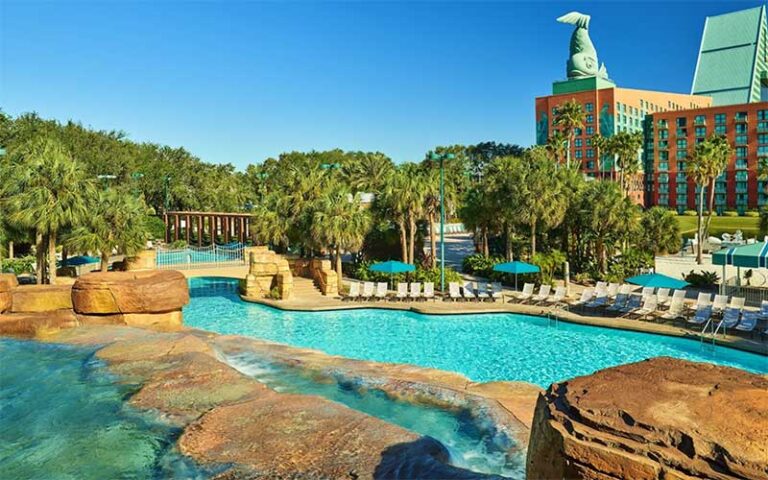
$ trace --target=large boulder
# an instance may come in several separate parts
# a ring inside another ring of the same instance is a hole
[[[156,271],[108,272],[90,273],[79,278],[72,288],[72,301],[75,312],[79,314],[90,315],[138,314],[152,314],[178,311],[189,302],[189,293],[186,279],[180,272],[174,271]]]
[[[768,479],[768,378],[732,368],[660,357],[645,361],[608,369],[551,386],[537,401],[527,461],[527,478],[632,479],[737,478]]]
[[[7,335],[27,337],[37,337],[57,333],[60,329],[72,328],[78,325],[77,319],[71,310],[57,310],[46,312],[12,313],[0,314],[0,335]]]
[[[12,306],[11,311],[15,313],[26,313],[49,312],[60,310],[72,310],[72,285],[23,285],[12,289]]]
[[[5,275],[0,275],[0,313],[11,310],[12,304],[12,295],[11,291],[16,285],[12,284],[11,280],[5,277]],[[15,282],[16,278],[14,274],[13,279]]]

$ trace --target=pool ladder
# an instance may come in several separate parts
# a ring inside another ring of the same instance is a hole
[[[700,335],[700,349],[711,346],[711,351],[714,355],[717,346],[716,337],[722,326],[723,328],[723,334],[725,335],[724,319],[721,319],[716,325],[714,317],[710,317],[705,324]],[[712,329],[711,334],[706,331],[711,327]]]
[[[553,327],[558,327],[560,321],[558,315],[556,315],[558,308],[562,308],[562,305],[557,304],[552,308],[547,310],[545,315],[548,321],[548,326],[550,327],[555,326]]]

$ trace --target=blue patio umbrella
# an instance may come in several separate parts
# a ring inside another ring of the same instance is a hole
[[[493,271],[514,274],[515,276],[515,290],[517,290],[517,278],[518,274],[523,274],[536,273],[540,272],[540,268],[536,265],[531,264],[519,261],[515,261],[511,262],[507,262],[498,264],[493,267]]]
[[[415,271],[415,265],[398,261],[390,260],[391,261],[382,262],[369,266],[369,270],[376,272],[386,273],[390,274],[390,284],[391,282],[391,275],[398,273],[403,273]]]
[[[655,273],[650,274],[644,274],[631,277],[625,280],[629,283],[645,287],[680,289],[684,288],[689,285],[689,283],[663,274]]]
[[[62,262],[62,266],[80,266],[88,264],[99,263],[101,258],[90,256],[75,256],[67,259],[66,261]]]

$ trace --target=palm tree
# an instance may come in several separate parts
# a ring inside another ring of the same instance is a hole
[[[619,171],[619,182],[624,196],[628,195],[632,185],[632,179],[640,172],[641,168],[639,153],[642,147],[643,139],[642,133],[638,132],[633,133],[623,132],[619,132],[608,139],[607,146],[607,152],[616,156],[616,165]]]
[[[699,189],[699,198],[697,228],[698,243],[697,256],[697,263],[702,264],[703,242],[708,232],[714,205],[715,184],[716,178],[722,174],[734,154],[734,150],[725,137],[714,134],[696,145],[693,154],[689,158],[687,169],[688,176],[693,179]],[[705,186],[709,187],[708,216],[706,227],[703,223],[704,191]]]
[[[665,208],[656,206],[647,210],[642,214],[641,223],[642,228],[641,245],[644,250],[652,252],[656,255],[678,251],[682,241],[675,213]]]
[[[342,265],[341,256],[344,251],[356,250],[361,248],[366,235],[370,229],[371,221],[369,213],[361,207],[359,195],[353,196],[341,187],[330,191],[318,201],[312,219],[311,234],[313,241],[320,245],[334,249],[335,263],[335,269],[337,274],[338,290],[342,290]]]
[[[583,106],[574,99],[570,99],[556,108],[553,125],[564,129],[568,141],[568,145],[566,159],[566,165],[570,167],[571,151],[574,141],[575,133],[575,129],[579,129],[583,128],[586,117]]]
[[[395,167],[391,159],[382,153],[378,152],[369,153],[367,152],[357,152],[349,154],[350,160],[345,163],[343,167],[343,172],[347,182],[355,192],[377,193],[381,191],[388,178],[392,173]]]
[[[558,130],[553,133],[547,140],[546,148],[555,162],[565,164],[567,161],[569,149],[569,139],[564,133]]]
[[[55,284],[56,276],[56,245],[58,232],[65,227],[78,224],[87,214],[85,199],[92,188],[92,183],[86,180],[83,170],[70,156],[59,141],[44,137],[33,140],[14,150],[9,176],[14,180],[6,183],[6,190],[2,196],[6,198],[6,207],[10,211],[9,220],[35,230],[38,253],[38,282],[42,280],[43,253],[46,240],[48,248],[48,279],[50,284]]]
[[[417,222],[422,218],[425,211],[425,187],[424,174],[419,165],[411,163],[405,163],[400,165],[388,179],[381,196],[380,202],[388,217],[396,223],[399,229],[402,255],[402,261],[408,263],[415,263],[415,241]]]

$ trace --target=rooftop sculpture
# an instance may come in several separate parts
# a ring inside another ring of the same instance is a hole
[[[569,79],[574,79],[598,76],[602,78],[608,79],[608,74],[604,64],[599,66],[598,62],[597,53],[588,33],[589,24],[591,16],[574,11],[557,18],[558,22],[575,25],[576,27],[570,39],[570,56],[567,63],[567,75]]]

